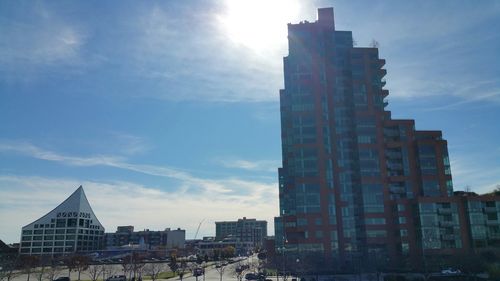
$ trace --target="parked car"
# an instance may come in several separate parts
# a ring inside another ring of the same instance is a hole
[[[459,269],[447,268],[442,270],[441,269],[441,274],[452,275],[461,274],[461,271]]]
[[[245,279],[248,280],[257,280],[258,278],[258,276],[256,274],[252,273],[248,273],[245,275]]]
[[[59,277],[55,279],[53,280],[55,281],[70,281],[70,278],[68,277]]]
[[[204,274],[204,268],[195,268],[193,271],[193,276],[200,276]]]
[[[127,281],[127,279],[125,275],[113,275],[115,276],[111,276],[106,279],[106,281]]]

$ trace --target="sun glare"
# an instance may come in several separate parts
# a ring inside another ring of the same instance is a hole
[[[269,51],[273,49],[278,49],[286,45],[287,23],[292,22],[298,17],[300,8],[297,0],[254,0],[250,1],[238,0],[227,0],[225,13],[218,18],[220,25],[224,32],[235,44],[242,45],[254,51],[258,52]]]

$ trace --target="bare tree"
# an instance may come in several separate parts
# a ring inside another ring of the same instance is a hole
[[[152,281],[156,281],[158,278],[160,273],[165,270],[165,265],[161,263],[150,263],[146,265],[145,264],[144,270],[147,275],[150,276],[150,277]]]
[[[35,256],[22,256],[21,261],[21,265],[24,273],[27,274],[27,279],[25,280],[29,281],[30,279],[31,274],[36,267],[39,263],[39,257]]]
[[[76,271],[78,274],[78,281],[82,280],[81,279],[81,273],[87,269],[88,269],[90,261],[90,258],[86,256],[78,255],[73,255],[69,260],[68,264],[68,268],[72,271]]]
[[[97,281],[99,277],[103,272],[104,271],[104,267],[103,265],[93,264],[94,265],[90,265],[88,269],[88,274],[91,280],[93,281]]]
[[[125,276],[128,276],[129,280],[131,277],[131,273],[132,269],[131,260],[130,258],[124,258],[121,264],[123,272]]]
[[[186,261],[184,260],[183,260],[179,262],[178,261],[176,256],[171,256],[171,258],[169,264],[168,264],[172,272],[173,272],[178,275],[181,281],[183,280],[184,275],[188,269],[188,265]]]
[[[39,269],[37,272],[37,279],[38,281],[42,281],[42,280],[46,274],[47,267],[49,267],[50,268],[54,260],[53,259],[51,256],[41,256],[39,262]]]
[[[103,269],[102,273],[103,277],[103,281],[107,278],[115,274],[116,272],[116,270],[113,265],[103,265]]]
[[[19,273],[16,269],[19,265],[20,262],[19,257],[16,252],[16,254],[8,254],[0,256],[0,281],[7,280],[5,281],[10,281],[12,277],[13,278],[16,277]]]
[[[130,255],[131,263],[131,268],[133,275],[133,279],[136,280],[137,278],[142,276],[142,271],[145,265],[143,258],[136,253],[132,253],[134,254],[131,256]]]
[[[177,271],[176,271],[181,281],[182,281],[185,274],[187,272],[189,268],[187,263],[184,259],[182,262],[181,260],[179,267],[178,265]]]
[[[178,267],[177,258],[175,256],[171,256],[168,265],[170,269],[170,271],[174,273],[174,275],[177,271]]]
[[[225,271],[226,265],[225,267],[224,263],[219,263],[216,267],[216,271],[219,273],[220,277],[220,281],[224,280],[223,279],[223,275]]]
[[[57,277],[62,270],[60,266],[53,260],[52,260],[45,273],[44,276],[46,280],[51,281],[57,278]]]

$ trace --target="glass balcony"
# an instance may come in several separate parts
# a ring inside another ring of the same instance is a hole
[[[497,208],[495,207],[484,207],[484,212],[487,213],[493,213],[497,212]]]
[[[490,226],[491,225],[500,225],[500,221],[496,220],[487,220],[486,223],[486,225]]]
[[[450,208],[438,208],[438,213],[441,214],[452,214],[452,209]]]
[[[440,221],[439,224],[439,226],[444,227],[448,227],[453,226],[456,224],[452,221]]]

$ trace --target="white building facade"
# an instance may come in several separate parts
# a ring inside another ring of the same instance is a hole
[[[215,239],[218,241],[221,241],[225,239],[236,239],[242,242],[251,242],[253,245],[253,247],[262,247],[264,240],[267,236],[267,221],[262,220],[250,219],[244,217],[235,221],[225,221],[215,222],[216,226],[216,235]]]
[[[102,248],[104,232],[105,230],[95,215],[87,199],[82,186],[81,186],[57,207],[42,217],[22,228],[19,253],[25,255],[50,255],[54,256],[90,251],[98,250]]]

